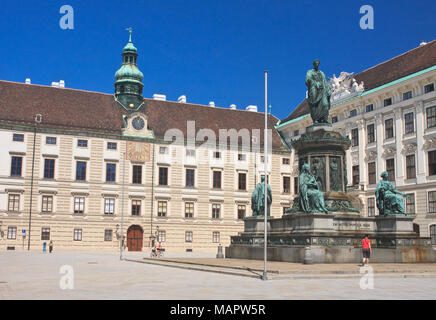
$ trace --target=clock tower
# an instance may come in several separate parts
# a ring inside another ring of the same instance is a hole
[[[136,47],[132,44],[132,28],[129,28],[129,40],[123,50],[122,56],[123,58],[121,67],[115,74],[116,83],[114,84],[115,88],[115,96],[118,102],[127,110],[137,110],[143,102],[142,91],[144,86],[142,82],[143,78],[143,73],[137,68],[137,58],[138,56]]]

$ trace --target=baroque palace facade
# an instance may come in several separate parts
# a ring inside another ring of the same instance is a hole
[[[124,243],[128,250],[139,251],[150,246],[151,235],[156,236],[169,251],[217,252],[218,244],[229,245],[230,237],[243,230],[243,217],[251,214],[251,192],[264,173],[263,140],[264,115],[251,106],[246,110],[189,104],[183,96],[176,102],[167,101],[163,95],[154,95],[152,100],[142,98],[143,75],[137,66],[137,51],[130,38],[122,53],[122,67],[116,72],[115,95],[69,89],[62,86],[46,86],[0,81],[0,249],[27,249],[30,232],[30,248],[41,250],[43,242],[53,240],[56,248],[74,250],[119,250],[122,231],[127,238]],[[291,170],[289,151],[273,127],[280,120],[268,114],[269,139],[268,176],[274,197],[271,212],[273,216],[280,217],[284,210],[290,206],[290,176]],[[233,138],[240,143],[234,148],[227,147]],[[188,139],[190,134],[196,135],[196,143]],[[223,136],[222,129],[225,137],[217,143],[210,142]]]
[[[405,203],[405,211],[416,216],[414,223],[415,231],[426,237],[432,236],[432,241],[436,246],[436,62],[436,40],[428,43],[423,43],[418,47],[355,75],[344,72],[338,77],[334,77],[329,81],[332,88],[330,119],[334,129],[351,138],[351,147],[347,152],[347,162],[348,190],[352,190],[359,200],[361,214],[365,216],[373,216],[378,214],[375,196],[376,186],[383,171],[388,171],[390,180],[397,189],[411,196]],[[307,101],[305,99],[287,118],[280,121],[276,127],[288,145],[300,136],[312,122]],[[290,157],[293,165],[291,187],[297,188],[298,160],[293,150]]]

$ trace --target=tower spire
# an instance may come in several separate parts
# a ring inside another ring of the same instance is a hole
[[[142,93],[143,85],[142,81],[143,79],[143,73],[137,68],[137,58],[138,56],[136,47],[132,44],[132,27],[125,29],[129,31],[129,40],[122,52],[122,66],[115,74],[116,83],[114,84],[115,88],[115,95],[118,101],[127,109],[137,109],[143,101]]]

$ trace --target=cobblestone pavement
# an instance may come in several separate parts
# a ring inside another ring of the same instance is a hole
[[[56,252],[52,254],[36,252],[10,252],[2,251],[0,255],[0,299],[179,299],[257,299],[261,300],[268,299],[436,299],[436,277],[414,278],[391,278],[382,274],[375,276],[373,289],[361,289],[359,277],[339,279],[285,279],[266,281],[245,277],[181,269],[119,260],[119,255],[114,253]],[[60,283],[66,274],[60,272],[62,265],[71,266],[74,273],[74,289],[60,289]],[[141,259],[145,253],[126,253],[128,259]]]

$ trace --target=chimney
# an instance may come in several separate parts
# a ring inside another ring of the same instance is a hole
[[[60,80],[59,83],[59,87],[61,88],[65,88],[65,81],[64,80]]]
[[[187,101],[186,96],[185,95],[181,95],[178,99],[178,102],[181,103],[186,103]]]
[[[236,105],[235,104],[231,104],[230,107],[230,109],[236,110]]]
[[[250,105],[246,107],[247,112],[248,111],[257,112],[258,110],[257,111],[257,106],[255,105]]]
[[[215,105],[214,101],[210,101],[209,103],[209,107],[215,107]]]
[[[152,99],[153,97],[153,101],[154,100],[166,101],[166,95],[160,94],[153,94]]]
[[[26,78],[25,83],[27,84],[31,84],[31,79],[30,78]]]
[[[59,82],[52,82],[51,86],[54,87],[58,88],[59,86]]]

